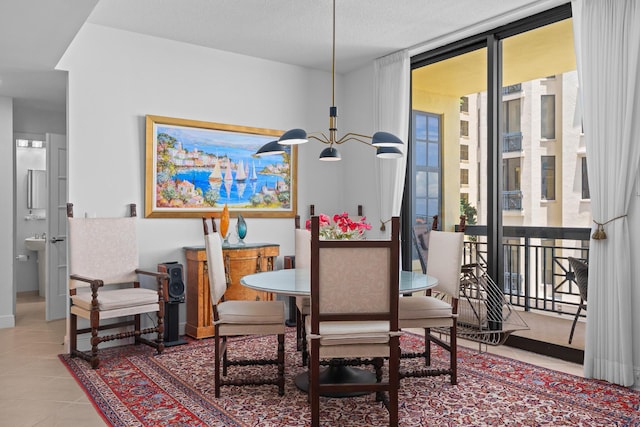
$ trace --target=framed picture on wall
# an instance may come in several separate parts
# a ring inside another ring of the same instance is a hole
[[[218,216],[226,203],[231,214],[241,214],[245,217],[295,217],[296,198],[297,148],[291,145],[284,154],[261,157],[255,156],[256,151],[265,144],[278,138],[284,132],[276,130],[147,115],[146,120],[146,155],[145,218],[175,218],[198,217],[211,214]]]

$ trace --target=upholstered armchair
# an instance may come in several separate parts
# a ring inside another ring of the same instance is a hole
[[[93,368],[99,367],[98,346],[103,342],[134,337],[136,343],[144,343],[157,349],[158,354],[163,351],[164,313],[163,281],[168,280],[166,273],[147,271],[138,268],[138,252],[136,226],[136,204],[130,205],[130,218],[73,218],[73,203],[67,203],[68,226],[69,280],[70,298],[70,355],[81,357],[90,362]],[[91,351],[78,350],[78,335],[90,334]],[[154,314],[155,325],[141,329],[141,314]],[[151,289],[141,287],[141,276],[146,276],[155,282],[155,287]],[[89,320],[89,327],[78,329],[78,317]],[[118,333],[109,335],[102,332],[109,329],[120,329]],[[146,334],[157,334],[156,340],[142,338]]]

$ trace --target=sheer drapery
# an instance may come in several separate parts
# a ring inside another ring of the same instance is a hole
[[[400,148],[405,154],[401,159],[376,159],[376,181],[380,218],[383,223],[390,220],[392,216],[399,216],[401,207],[406,167],[406,156],[408,140],[410,85],[410,60],[408,50],[403,50],[378,59],[374,62],[374,80],[375,84],[374,97],[375,112],[374,125],[376,130],[389,132],[399,137],[405,144]],[[388,226],[385,235],[389,233]]]
[[[640,3],[636,0],[573,0],[572,4],[577,62],[583,102],[583,116],[593,221],[604,225],[607,239],[590,241],[589,293],[584,370],[585,377],[601,379],[625,386],[633,385],[633,339],[630,243],[629,226],[626,216],[640,161],[640,87],[638,80],[640,69]]]

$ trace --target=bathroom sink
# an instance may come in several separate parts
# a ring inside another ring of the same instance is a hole
[[[25,246],[28,250],[37,251],[41,251],[45,249],[46,241],[46,239],[40,238],[30,237],[32,238],[26,238],[25,241]]]

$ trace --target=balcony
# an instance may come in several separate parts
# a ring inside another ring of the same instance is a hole
[[[506,344],[581,363],[583,344],[582,338],[568,346],[568,338],[571,324],[580,302],[580,297],[573,270],[569,266],[568,257],[588,258],[591,228],[504,226],[503,231],[504,242],[502,248],[504,260],[504,266],[499,285],[510,304],[522,311],[523,317],[531,329],[525,332],[517,332],[508,340]],[[464,263],[487,264],[486,226],[476,225],[468,225],[464,231],[467,236],[464,253]],[[577,329],[582,336],[583,326]],[[584,318],[586,314],[583,310],[580,317]],[[526,346],[538,346],[537,350]]]
[[[503,191],[502,196],[503,204],[502,202],[503,210],[508,211],[518,210],[522,210],[522,202],[523,194],[521,190],[513,190],[509,191]]]
[[[518,84],[506,86],[502,88],[502,94],[505,95],[521,92],[522,91],[522,87],[521,83],[518,83]]]
[[[504,133],[502,138],[503,142],[503,153],[513,152],[517,152],[522,151],[522,132],[510,132],[508,133]]]

